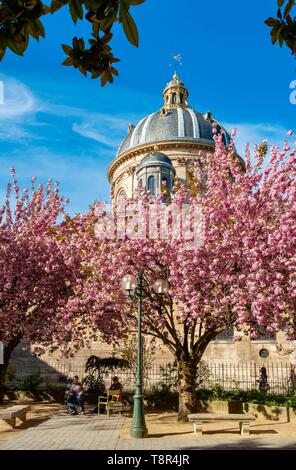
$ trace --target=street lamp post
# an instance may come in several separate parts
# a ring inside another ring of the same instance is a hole
[[[121,284],[123,289],[130,299],[137,298],[138,302],[138,332],[137,355],[137,364],[136,385],[134,399],[133,415],[132,424],[130,430],[130,436],[134,438],[144,438],[148,436],[148,432],[145,420],[143,396],[142,351],[142,284],[143,276],[140,272],[137,277],[129,274],[123,277]],[[168,288],[167,281],[162,280],[158,280],[154,283],[153,288],[157,294],[164,294],[168,292]]]

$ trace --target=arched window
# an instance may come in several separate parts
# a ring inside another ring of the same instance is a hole
[[[173,93],[172,96],[172,104],[175,104],[176,102],[176,93]]]
[[[184,100],[184,94],[182,93],[180,93],[180,103],[183,104]]]
[[[118,193],[117,197],[117,201],[124,200],[126,199],[126,193],[124,189],[121,189]]]
[[[162,176],[161,179],[161,184],[165,183],[167,188],[169,188],[169,178],[166,176]]]
[[[148,180],[147,189],[150,191],[151,195],[155,195],[155,179],[153,175],[152,175],[148,177]]]

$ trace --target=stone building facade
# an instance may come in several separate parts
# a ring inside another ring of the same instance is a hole
[[[175,176],[182,182],[186,181],[188,168],[191,168],[199,150],[214,151],[214,144],[212,130],[213,116],[209,111],[203,115],[188,106],[188,91],[184,84],[175,73],[172,80],[168,83],[163,92],[163,104],[162,108],[141,119],[136,125],[129,124],[127,136],[120,145],[115,158],[108,169],[108,178],[116,201],[123,197],[129,198],[133,196],[137,187],[143,187],[155,195],[160,189],[161,184],[164,180],[169,188],[171,187]],[[230,142],[227,132],[223,129],[225,143]],[[223,127],[218,124],[219,130]]]
[[[119,147],[115,158],[109,167],[108,174],[109,181],[116,201],[124,197],[130,198],[134,196],[137,186],[149,190],[153,197],[159,193],[162,181],[165,181],[168,188],[172,187],[174,177],[178,178],[180,182],[186,183],[189,171],[193,166],[193,162],[197,159],[199,150],[206,150],[209,155],[214,151],[214,143],[212,129],[212,123],[216,123],[218,131],[222,131],[224,142],[227,146],[230,139],[227,131],[217,121],[209,111],[203,114],[190,107],[188,103],[189,92],[185,85],[175,73],[172,80],[167,84],[163,92],[163,103],[160,109],[143,118],[135,125],[129,124],[127,135]],[[254,341],[246,339],[238,343],[233,342],[233,332],[227,332],[218,337],[208,347],[205,354],[205,359],[211,361],[280,361],[284,360],[277,352],[276,340],[266,336]],[[171,357],[168,352],[162,351],[161,360]],[[278,341],[285,343],[285,348],[289,347],[283,336],[279,335]],[[243,163],[241,156],[236,156]]]
[[[189,106],[188,102],[189,92],[184,84],[175,73],[172,80],[167,84],[163,92],[163,103],[160,109],[143,118],[135,125],[130,124],[127,131],[127,135],[119,147],[117,153],[108,170],[108,178],[116,201],[122,198],[131,198],[134,194],[138,186],[150,191],[155,196],[159,193],[161,185],[164,181],[168,188],[172,187],[174,178],[178,177],[181,182],[186,182],[188,173],[197,157],[200,150],[206,150],[209,155],[214,152],[214,144],[212,130],[212,125],[215,121],[217,126],[222,131],[225,144],[229,143],[229,136],[227,132],[214,118],[211,112],[201,113]],[[229,362],[233,363],[250,362],[266,363],[287,361],[288,357],[278,353],[278,344],[282,344],[284,351],[294,347],[285,340],[283,335],[279,334],[277,340],[264,336],[252,342],[247,338],[238,343],[233,341],[233,331],[228,331],[218,336],[208,347],[204,356],[205,360],[211,362]],[[56,361],[62,366],[66,362],[71,368],[71,364],[84,364],[86,359],[93,353],[102,357],[112,355],[112,349],[110,345],[99,343],[93,343],[92,348],[79,351],[73,359],[64,360],[60,357],[46,354],[39,359],[46,364]],[[156,363],[165,363],[174,361],[170,353],[163,347],[156,357]],[[35,360],[31,356],[28,348],[25,353],[21,345],[15,355],[16,359],[26,358],[26,363]]]

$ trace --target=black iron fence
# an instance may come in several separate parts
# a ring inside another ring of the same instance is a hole
[[[268,382],[270,386],[270,393],[281,394],[286,394],[290,389],[291,366],[289,363],[266,363],[246,362],[234,363],[214,362],[208,363],[204,362],[201,372],[200,381],[201,388],[210,388],[218,385],[227,390],[233,390],[237,389],[246,390],[258,389],[258,380],[260,368],[264,365],[267,371]],[[49,384],[66,383],[68,378],[78,375],[81,381],[86,376],[84,364],[69,364],[61,362],[29,364],[17,362],[11,364],[9,371],[10,382],[18,381],[20,383],[22,379],[32,374],[39,373],[42,379],[42,383],[39,388],[46,389]],[[176,383],[176,371],[172,368],[171,364],[153,364],[144,372],[144,386],[146,390],[151,390],[153,386],[161,386],[161,384],[168,387]],[[126,369],[124,370],[117,370],[109,374],[103,375],[107,388],[111,382],[111,375],[117,375],[124,386],[125,390],[130,390],[134,389],[135,383],[135,371]]]

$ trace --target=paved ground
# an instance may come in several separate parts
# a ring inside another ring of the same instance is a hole
[[[264,430],[262,434],[255,434],[243,437],[238,435],[235,427],[231,424],[230,430],[226,430],[224,435],[207,434],[197,437],[187,431],[179,434],[166,436],[162,434],[158,437],[150,437],[146,439],[129,439],[125,431],[129,423],[129,419],[119,416],[109,418],[103,415],[99,416],[91,414],[83,416],[69,416],[63,410],[52,415],[49,419],[34,427],[29,428],[16,435],[14,438],[0,442],[0,450],[76,450],[173,450],[216,449],[296,449],[296,435],[281,435]]]

